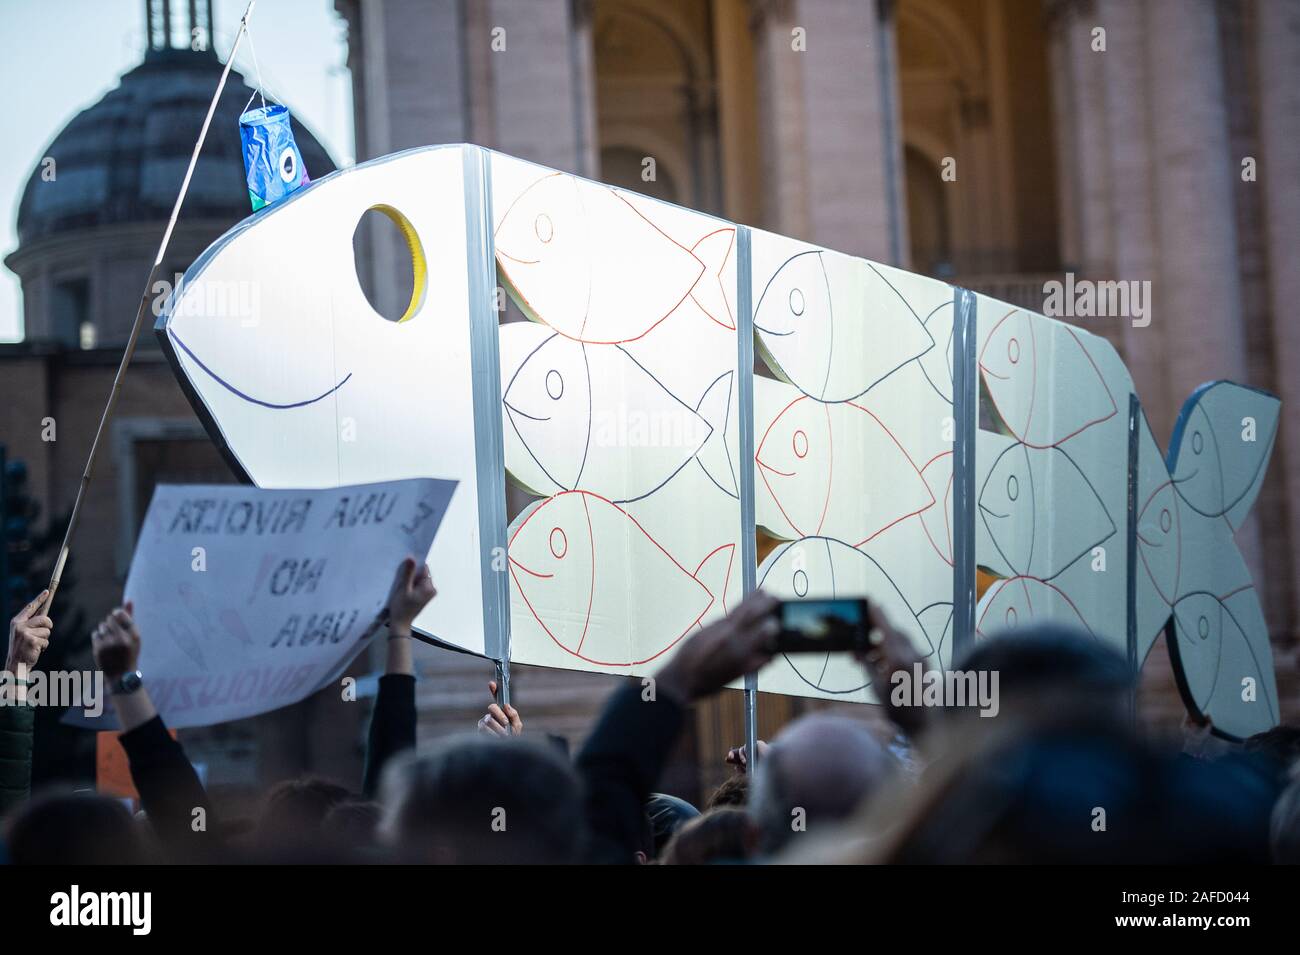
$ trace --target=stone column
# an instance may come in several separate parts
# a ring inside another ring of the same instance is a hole
[[[512,155],[566,171],[589,175],[595,172],[592,120],[594,95],[590,28],[577,29],[572,0],[487,0],[489,39],[505,49],[489,46],[495,147]]]
[[[896,72],[893,66],[892,33],[879,17],[889,12],[889,5],[853,0],[823,0],[795,3],[788,0],[761,0],[755,3],[755,39],[766,196],[771,197],[763,219],[766,226],[838,250],[889,263],[905,258],[900,179],[902,152],[897,126]]]
[[[1233,196],[1234,166],[1230,164],[1227,120],[1214,0],[1153,0],[1148,9],[1148,43],[1155,178],[1157,234],[1162,256],[1160,281],[1155,291],[1164,317],[1163,340],[1169,355],[1171,400],[1178,407],[1195,386],[1214,378],[1242,378],[1246,368]]]
[[[1145,18],[1142,6],[1123,0],[1100,0],[1097,17],[1108,33],[1103,78],[1105,129],[1104,145],[1108,153],[1110,246],[1114,279],[1155,284],[1159,267],[1153,200],[1153,166],[1149,108]],[[1170,317],[1159,310],[1159,299],[1150,306],[1151,325],[1135,328],[1130,320],[1124,320],[1120,329],[1126,362],[1133,379],[1134,387],[1158,441],[1163,445],[1172,429],[1177,407],[1170,404],[1162,334]]]
[[[1089,1],[1078,4],[1069,29],[1066,62],[1075,96],[1073,121],[1077,126],[1076,148],[1080,233],[1080,264],[1083,277],[1095,279],[1108,278],[1111,267],[1110,203],[1104,74],[1111,68],[1111,55],[1093,49],[1093,30],[1100,25],[1097,5]]]
[[[1076,162],[1075,93],[1069,64],[1069,51],[1070,26],[1074,13],[1071,0],[1049,0],[1045,5],[1045,15],[1048,19],[1048,55],[1052,89],[1052,116],[1056,156],[1060,255],[1062,263],[1069,268],[1077,267],[1080,259]]]
[[[807,29],[808,52],[794,54],[802,68],[803,108],[806,116],[807,188],[810,237],[825,246],[886,263],[902,259],[898,225],[903,204],[895,191],[896,172],[902,164],[902,149],[893,123],[896,71],[887,68],[893,61],[879,17],[881,5],[860,0],[806,0],[797,6],[797,25]]]
[[[1110,49],[1111,32],[1102,21],[1099,6],[1094,0],[1078,0],[1067,37],[1067,63],[1074,92],[1075,164],[1079,241],[1076,278],[1094,281],[1112,280],[1114,271],[1109,133],[1106,96],[1106,75],[1114,68],[1117,57]],[[1123,353],[1123,337],[1119,319],[1113,315],[1077,319],[1078,324],[1103,337]],[[1094,49],[1099,40],[1093,33],[1098,27],[1106,29],[1106,49]]]
[[[354,107],[358,161],[365,161],[406,148],[465,141],[468,131],[463,28],[458,4],[452,0],[369,0],[340,8],[349,21],[349,63],[354,67]],[[406,306],[399,291],[409,280],[409,256],[394,228],[366,228],[360,248],[360,267],[371,274],[376,307],[384,314],[400,314]]]
[[[811,239],[808,186],[802,62],[799,58],[806,55],[792,50],[793,32],[796,27],[794,0],[753,0],[752,26],[754,35],[760,150],[762,158],[762,228],[792,236]]]
[[[359,6],[363,76],[366,101],[360,117],[365,125],[366,154],[357,159],[368,159],[411,147],[464,141],[467,132],[463,33],[459,4],[451,0],[369,0]]]
[[[739,223],[757,225],[761,220],[761,158],[750,145],[758,141],[758,119],[753,87],[755,72],[754,53],[749,34],[749,10],[743,0],[720,0],[716,3],[714,53],[717,66],[718,118],[723,189],[722,204],[723,216]]]
[[[1155,169],[1156,228],[1161,257],[1159,279],[1152,290],[1162,318],[1161,340],[1168,355],[1170,407],[1179,407],[1195,387],[1214,378],[1248,381],[1234,192],[1238,166],[1230,155],[1229,129],[1215,0],[1153,0],[1147,9],[1147,43]],[[1240,529],[1237,542],[1256,580],[1263,579],[1256,522],[1251,518]]]
[[[1267,247],[1268,291],[1277,386],[1283,405],[1273,467],[1282,469],[1293,576],[1300,568],[1300,317],[1300,271],[1295,260],[1300,243],[1300,4],[1292,0],[1268,0],[1256,4],[1256,52],[1258,60],[1258,105],[1260,149],[1258,163]],[[1291,581],[1291,622],[1294,627],[1300,580]]]

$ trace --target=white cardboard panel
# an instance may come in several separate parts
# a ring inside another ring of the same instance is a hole
[[[755,522],[770,536],[786,541],[771,551],[758,569],[758,585],[779,597],[865,597],[877,603],[933,664],[951,653],[952,585],[951,501],[952,447],[952,288],[946,284],[772,234],[752,232],[754,319],[758,354],[777,380],[755,376]],[[846,654],[781,655],[759,674],[760,690],[854,701],[872,700],[861,666]]]
[[[512,661],[638,675],[659,667],[679,641],[739,598],[741,588],[735,318],[735,228],[713,218],[494,153],[492,175],[498,277],[531,321],[504,324],[500,330],[506,469],[514,483],[541,498],[513,522],[509,531]]]
[[[195,404],[234,463],[260,487],[323,487],[427,476],[454,478],[459,487],[428,557],[440,593],[416,622],[420,630],[476,652],[483,652],[482,588],[478,562],[478,514],[468,320],[467,251],[461,147],[419,149],[339,172],[254,215],[218,240],[192,267],[159,324],[159,334]],[[373,310],[358,285],[352,236],[365,211],[383,203],[405,215],[419,238],[430,274],[424,303],[408,321],[392,323]]]
[[[978,565],[998,578],[983,594],[975,615],[978,636],[1048,621],[1078,628],[1123,654],[1127,650],[1128,406],[1134,383],[1114,350],[1103,338],[979,295],[977,353],[981,391],[976,463]],[[1137,663],[1142,663],[1159,633],[1172,622],[1173,661],[1190,707],[1211,717],[1216,729],[1233,736],[1247,736],[1277,722],[1276,688],[1266,625],[1248,572],[1232,537],[1257,494],[1276,429],[1278,402],[1261,392],[1220,381],[1189,397],[1173,440],[1172,475],[1144,417],[1139,428],[1134,582]],[[1251,441],[1243,438],[1247,417],[1255,422]],[[1255,699],[1243,699],[1243,679],[1251,686]]]

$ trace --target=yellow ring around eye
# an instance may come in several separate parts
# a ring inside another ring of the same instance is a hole
[[[426,296],[428,275],[427,263],[421,242],[413,226],[407,217],[391,205],[377,203],[368,210],[380,212],[389,218],[397,227],[405,239],[411,259],[413,277],[411,298],[402,316],[398,319],[397,323],[407,322],[421,309]]]

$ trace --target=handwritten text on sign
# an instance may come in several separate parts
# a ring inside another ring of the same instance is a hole
[[[339,677],[372,634],[402,557],[427,554],[457,483],[452,480],[418,479],[320,490],[266,490],[243,486],[158,486],[146,517],[125,586],[143,640],[140,667],[154,702],[170,727],[200,726],[252,716],[299,701]]]

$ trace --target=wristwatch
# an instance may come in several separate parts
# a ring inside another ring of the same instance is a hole
[[[142,673],[138,670],[125,673],[115,681],[110,690],[110,695],[128,695],[137,691],[142,685]]]

